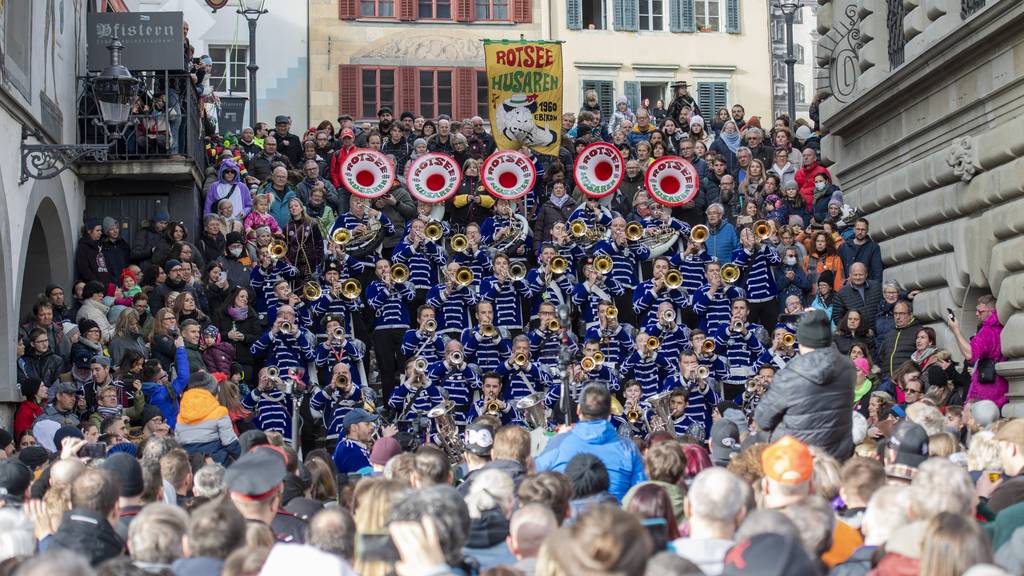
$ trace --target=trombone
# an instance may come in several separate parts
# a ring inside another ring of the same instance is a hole
[[[526,267],[522,263],[516,262],[509,265],[508,275],[510,279],[515,281],[524,279],[526,277],[527,271]]]
[[[730,263],[723,266],[720,273],[722,279],[725,283],[732,284],[738,281],[741,273],[739,267],[734,264]]]
[[[360,282],[355,279],[349,279],[342,283],[341,289],[341,293],[344,298],[351,300],[357,299],[360,295],[362,290]]]
[[[656,351],[660,346],[660,341],[657,337],[653,336],[648,336],[644,343],[646,350],[651,351]]]
[[[628,241],[639,241],[643,236],[644,229],[641,223],[636,221],[632,221],[625,227],[625,234]]]
[[[595,258],[593,264],[595,271],[603,275],[609,273],[613,267],[613,262],[610,256],[606,255],[600,255]]]
[[[758,239],[763,242],[769,239],[772,233],[772,227],[768,220],[757,220],[753,226],[753,232]]]
[[[284,257],[287,251],[287,245],[283,241],[279,240],[275,240],[269,245],[268,250],[271,257],[276,260]]]
[[[319,300],[322,296],[322,288],[316,281],[308,281],[303,286],[302,290],[303,298],[308,301],[312,301]]]
[[[493,338],[498,335],[498,331],[493,324],[485,324],[480,326],[480,332],[483,337],[488,338]]]
[[[594,357],[590,356],[584,356],[581,361],[581,366],[585,372],[590,372],[597,368],[598,363]]]
[[[553,318],[547,322],[546,328],[548,332],[557,332],[561,329],[561,325],[558,319]]]
[[[347,229],[343,228],[338,228],[331,236],[333,242],[337,245],[341,247],[346,246],[350,242],[351,238],[351,233]]]
[[[513,355],[512,362],[513,366],[519,369],[525,369],[528,363],[528,359],[526,354],[521,352]]]
[[[474,275],[470,267],[462,266],[455,272],[455,283],[459,286],[464,288],[472,284],[474,280]]]
[[[710,339],[705,339],[701,346],[701,353],[706,356],[711,355],[715,352],[716,345],[714,340]]]
[[[617,318],[618,312],[617,307],[613,306],[608,306],[605,310],[604,314],[607,319],[613,319]]]
[[[409,269],[406,265],[398,263],[391,267],[391,279],[396,284],[401,284],[407,281],[410,273]]]
[[[661,313],[659,318],[662,323],[669,325],[673,323],[676,318],[676,312],[670,308],[665,310]]]
[[[683,281],[682,275],[679,271],[675,269],[671,269],[665,274],[664,279],[664,283],[667,288],[671,289],[675,289],[681,286]]]
[[[469,245],[468,239],[466,235],[461,233],[455,235],[450,239],[450,243],[451,249],[455,252],[461,253],[466,251]]]
[[[570,233],[572,237],[577,238],[582,238],[587,236],[588,228],[587,224],[582,218],[578,218],[570,223]]]
[[[435,242],[443,237],[443,229],[440,223],[432,221],[426,225],[424,229],[424,236],[429,240]]]
[[[796,336],[789,332],[786,332],[783,336],[783,345],[789,348],[792,348],[796,342]]]
[[[705,225],[701,224],[693,227],[690,233],[690,240],[693,242],[698,244],[703,243],[706,241],[710,233],[709,228]]]
[[[568,262],[563,256],[557,256],[552,258],[548,266],[551,273],[555,275],[562,275],[567,271],[568,267]]]

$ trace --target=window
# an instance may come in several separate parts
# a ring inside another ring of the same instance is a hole
[[[248,73],[247,69],[248,55],[248,47],[216,46],[210,45],[209,54],[213,62],[211,74],[211,84],[215,92],[248,93]]]
[[[489,20],[504,21],[509,20],[509,0],[475,0],[475,20]]]
[[[489,117],[488,94],[487,76],[486,71],[476,71],[476,95],[477,99],[476,114],[485,119]]]
[[[805,50],[803,46],[799,44],[794,44],[794,55],[796,59],[796,63],[801,65],[805,63],[805,56],[804,54]]]
[[[419,106],[420,114],[426,118],[435,118],[443,114],[451,117],[453,110],[453,74],[451,70],[421,70],[418,75],[419,83]]]
[[[451,4],[451,0],[418,0],[418,17],[421,19],[439,19],[446,20],[452,18]]]
[[[782,61],[777,58],[772,58],[772,71],[773,81],[778,82],[782,82],[786,80],[786,69],[783,61]]]
[[[659,31],[663,30],[663,16],[664,12],[663,5],[663,0],[639,0],[639,15],[640,19],[639,26],[640,30],[655,31]]]
[[[607,29],[607,12],[605,4],[605,0],[582,0],[582,28],[590,30],[602,30]]]
[[[805,87],[802,83],[797,82],[794,84],[795,88],[795,101],[801,103],[806,102],[806,98]]]
[[[726,82],[722,81],[716,82],[697,82],[697,96],[698,104],[703,112],[712,118],[716,111],[723,107],[728,107],[728,86]]]
[[[32,9],[36,2],[21,1],[8,2],[0,9],[5,21],[3,40],[5,57],[4,62],[6,68],[4,76],[28,101],[32,100],[31,86]]]
[[[785,22],[780,18],[782,17],[773,16],[771,20],[771,37],[774,42],[781,43],[785,43],[786,35]]]
[[[360,17],[394,17],[394,0],[360,0]]]
[[[803,19],[802,14],[803,7],[802,6],[798,8],[794,14],[794,24],[801,24],[803,23]]]
[[[395,108],[395,69],[372,69],[368,68],[361,71],[361,100],[360,115],[365,118],[372,118],[376,116],[377,110],[383,107]]]
[[[696,22],[698,30],[705,32],[716,32],[721,31],[721,5],[724,0],[694,0],[696,17]]]
[[[596,90],[598,95],[598,101],[601,112],[602,122],[606,123],[611,119],[613,110],[614,100],[614,84],[612,81],[598,80],[582,80],[583,87],[580,97],[581,106],[585,99],[585,92],[590,89]]]

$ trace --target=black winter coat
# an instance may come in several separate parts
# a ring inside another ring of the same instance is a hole
[[[131,253],[131,262],[137,264],[144,270],[151,261],[158,242],[162,242],[163,234],[154,230],[151,226],[139,228],[136,234],[134,244]]]
[[[863,326],[874,331],[876,317],[882,297],[881,284],[875,281],[867,280],[864,287],[864,296],[848,282],[838,291],[833,301],[832,320],[837,326],[848,310],[860,310]]]
[[[96,566],[104,561],[121,555],[124,551],[124,543],[106,519],[94,511],[82,509],[73,509],[66,512],[58,530],[52,537],[48,550],[66,550],[77,553],[89,560],[91,565]]]
[[[876,362],[880,366],[883,376],[888,377],[910,358],[915,350],[915,336],[922,326],[915,317],[909,325],[903,328],[894,328],[884,336],[878,348]]]
[[[235,321],[225,314],[217,314],[216,324],[220,332],[223,341],[231,343],[235,349],[235,362],[247,366],[253,365],[254,359],[249,348],[262,335],[261,325],[256,311],[250,307],[247,319],[242,321]],[[244,335],[244,340],[239,342],[233,341],[227,337],[233,327]]]
[[[100,243],[108,270],[113,278],[118,281],[121,273],[131,261],[131,249],[126,240],[120,237],[112,241],[108,238],[102,239]]]
[[[109,284],[114,282],[114,277],[107,265],[105,257],[99,244],[87,236],[83,236],[79,240],[75,256],[75,274],[77,279],[87,282],[98,281],[105,287]]]
[[[855,367],[850,359],[842,356],[833,345],[794,358],[784,369],[779,371],[755,410],[755,419],[759,428],[770,433],[773,442],[788,434],[808,444],[818,446],[842,462],[853,453],[852,430],[852,414]]]

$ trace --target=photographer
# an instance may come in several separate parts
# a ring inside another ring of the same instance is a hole
[[[967,396],[967,402],[979,400],[991,400],[1001,407],[1007,403],[1008,381],[1003,377],[995,374],[995,364],[1005,360],[1001,350],[1001,333],[1003,329],[996,310],[996,299],[991,295],[983,295],[977,299],[975,313],[979,326],[977,334],[969,340],[963,335],[959,322],[955,316],[951,314],[947,317],[946,322],[956,339],[957,344],[966,362],[975,364],[971,376],[971,384]]]

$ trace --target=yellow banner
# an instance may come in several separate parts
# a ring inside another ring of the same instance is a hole
[[[562,103],[562,61],[561,44],[557,42],[533,41],[485,41],[484,45],[489,93],[488,100],[493,136],[499,149],[516,149],[525,145],[540,154],[557,156],[560,144]]]

